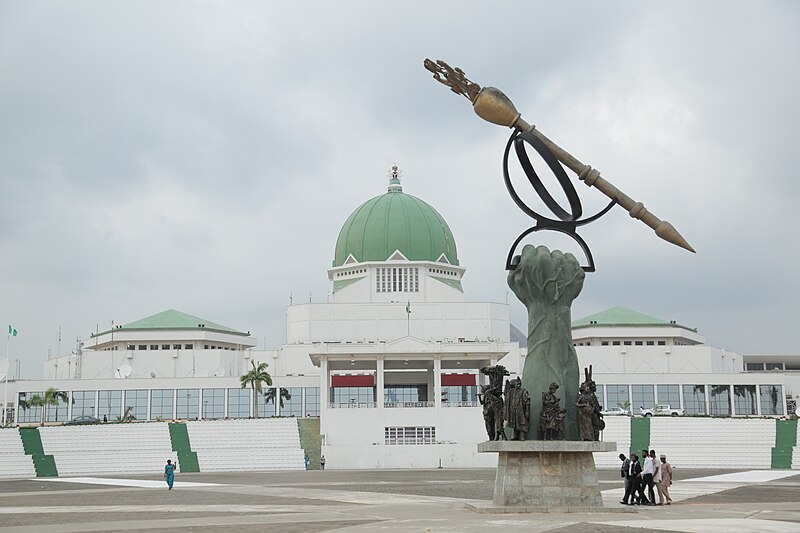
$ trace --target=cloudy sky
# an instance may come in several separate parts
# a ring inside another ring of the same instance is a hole
[[[0,20],[0,318],[20,331],[11,344],[11,358],[22,358],[22,378],[40,378],[42,361],[58,352],[70,352],[77,337],[173,308],[255,334],[261,347],[277,348],[283,341],[285,308],[289,301],[324,301],[331,287],[326,274],[339,228],[356,205],[387,190],[386,171],[395,162],[402,168],[405,191],[431,203],[451,225],[467,275],[463,283],[469,301],[511,301],[513,322],[524,327],[525,311],[507,290],[503,265],[510,244],[532,223],[514,206],[502,184],[501,157],[509,130],[479,120],[466,100],[434,82],[422,66],[423,58],[443,59],[464,69],[475,83],[502,88],[529,121],[661,218],[671,221],[697,250],[696,256],[665,242],[619,208],[581,232],[591,247],[597,267],[573,307],[573,319],[619,305],[698,328],[711,344],[744,353],[800,353],[795,336],[800,259],[794,213],[800,193],[796,159],[800,111],[800,4],[793,2],[406,2],[390,4],[379,2],[1,2]],[[578,183],[588,213],[605,205],[599,192]],[[575,245],[547,237],[542,242],[572,251]]]

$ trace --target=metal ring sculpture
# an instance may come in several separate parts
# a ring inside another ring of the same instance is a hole
[[[580,199],[571,181],[556,157],[537,136],[530,132],[516,129],[510,137],[505,149],[503,161],[503,173],[506,186],[513,200],[521,210],[536,221],[536,225],[523,232],[515,241],[509,251],[506,262],[506,270],[514,270],[517,266],[513,260],[515,251],[520,242],[531,233],[544,230],[558,231],[571,237],[580,245],[586,257],[588,264],[582,267],[585,272],[595,272],[595,267],[591,252],[585,241],[577,233],[577,227],[593,222],[608,212],[617,202],[613,200],[603,209],[591,217],[580,219],[583,212]],[[508,161],[512,145],[527,178],[532,187],[547,207],[557,219],[550,218],[531,209],[518,195],[510,179]],[[567,198],[569,210],[565,210],[553,197],[546,188],[537,174],[529,158],[525,146],[527,142],[543,159],[555,176]]]

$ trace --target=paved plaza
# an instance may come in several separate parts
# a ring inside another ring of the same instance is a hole
[[[47,532],[58,533],[91,531],[164,532],[390,532],[526,532],[589,533],[696,532],[700,533],[765,532],[800,532],[800,473],[780,470],[757,471],[683,470],[676,468],[672,494],[675,502],[672,506],[631,508],[620,505],[622,486],[618,470],[599,471],[606,508],[634,512],[505,515],[477,514],[465,509],[467,503],[485,507],[493,495],[494,469],[359,471],[262,472],[176,475],[175,489],[169,492],[157,473],[150,477],[59,478],[3,481],[0,485],[0,533],[21,532]]]

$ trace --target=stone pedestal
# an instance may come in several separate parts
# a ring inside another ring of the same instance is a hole
[[[480,453],[499,453],[494,494],[494,506],[481,508],[468,506],[471,510],[479,512],[509,513],[520,512],[561,512],[604,511],[601,493],[592,452],[615,451],[616,442],[562,441],[493,441],[480,443],[477,448]]]

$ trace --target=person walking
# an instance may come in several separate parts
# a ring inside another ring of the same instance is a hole
[[[320,458],[320,464],[321,470],[325,470],[325,468],[326,460],[324,455],[323,454]]]
[[[632,486],[630,475],[630,466],[631,460],[623,454],[619,454],[619,457],[622,462],[621,467],[621,476],[624,480],[624,494],[623,499],[619,502],[622,504],[628,505],[628,502],[631,496]]]
[[[653,478],[655,471],[655,465],[650,453],[646,449],[642,450],[644,458],[642,476],[642,492],[644,492],[644,487],[646,486],[648,491],[647,496],[647,505],[655,505],[655,498]]]
[[[310,460],[309,456],[307,452],[304,452],[304,458],[305,470],[308,470],[309,468],[309,464]]]
[[[651,449],[651,457],[653,461],[655,469],[655,472],[653,476],[653,482],[658,494],[659,498],[657,505],[664,505],[664,499],[661,487],[662,477],[661,465],[659,461],[655,458],[655,451]]]
[[[666,499],[666,505],[671,505],[672,500],[669,494],[669,488],[672,483],[672,468],[666,459],[666,455],[661,454],[660,459],[661,464],[659,470],[661,478],[661,482],[658,487],[660,497],[663,491],[664,498]]]
[[[631,481],[631,493],[628,505],[638,505],[642,503],[642,499],[647,500],[643,493],[643,487],[641,481],[641,476],[642,468],[637,455],[635,454],[631,454],[630,462],[631,461],[629,473]]]
[[[174,466],[169,458],[164,468],[164,477],[168,486],[168,490],[172,490],[174,482]]]

